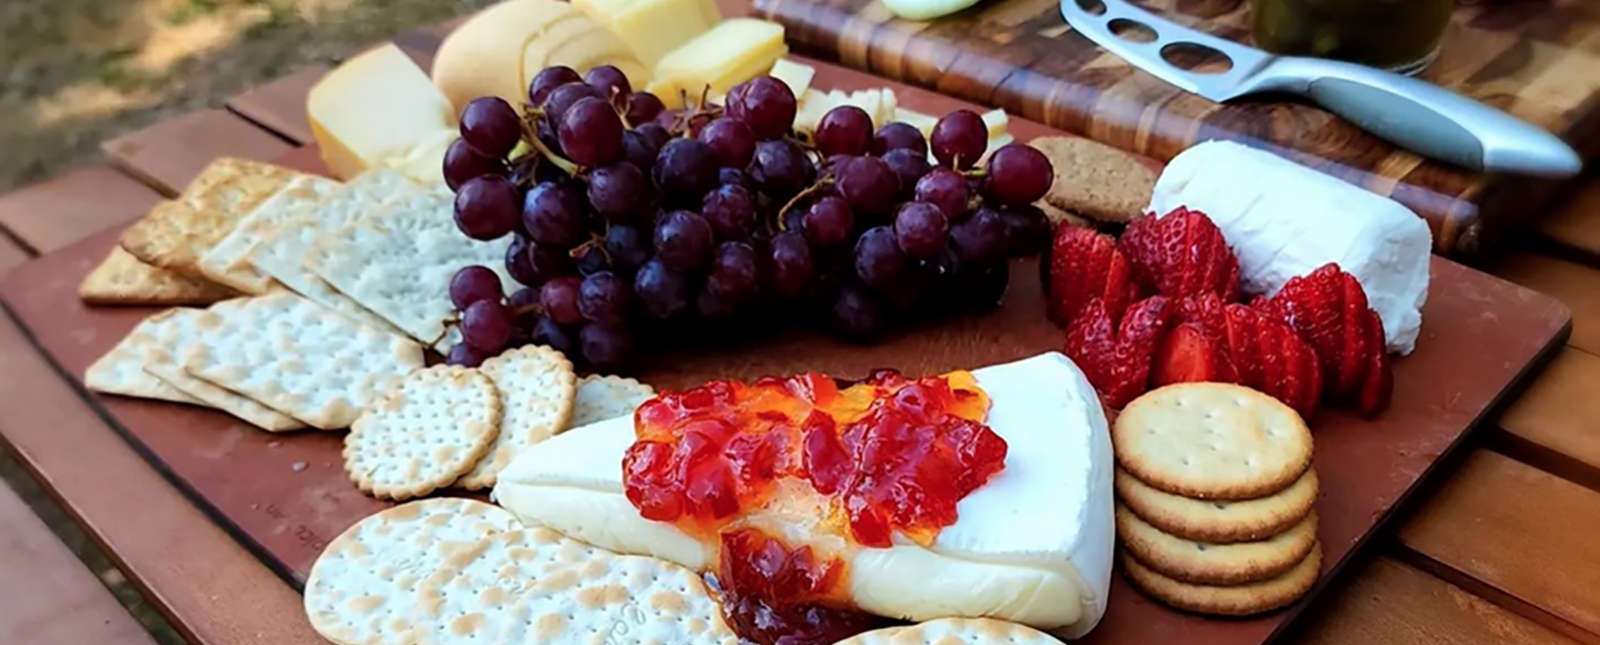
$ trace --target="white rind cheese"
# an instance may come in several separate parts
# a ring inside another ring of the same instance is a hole
[[[958,504],[959,521],[943,530],[928,549],[897,535],[892,548],[860,548],[851,562],[851,598],[866,612],[918,621],[950,616],[994,617],[1048,630],[1068,639],[1088,633],[1105,613],[1110,580],[1114,532],[1111,480],[1112,453],[1105,414],[1083,373],[1061,353],[1050,353],[973,372],[992,402],[987,424],[1009,444],[1005,469]],[[621,460],[635,436],[631,416],[580,427],[524,450],[500,475],[494,498],[530,525],[546,526],[583,541],[619,552],[654,556],[704,571],[715,567],[714,551],[671,525],[643,519],[623,495]]]
[[[1370,304],[1382,320],[1389,351],[1407,355],[1414,349],[1421,322],[1421,309],[1427,296],[1432,233],[1421,218],[1397,202],[1268,153],[1231,142],[1211,141],[1194,146],[1175,157],[1161,174],[1148,209],[1160,216],[1180,206],[1204,212],[1216,223],[1239,258],[1244,291],[1249,294],[1273,294],[1292,277],[1308,274],[1328,262],[1336,262],[1362,284]]]

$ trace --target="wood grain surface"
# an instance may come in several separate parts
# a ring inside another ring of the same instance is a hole
[[[102,150],[113,165],[165,195],[175,196],[216,157],[226,155],[250,159],[272,159],[287,152],[292,146],[283,139],[225,110],[207,109],[179,116],[102,143]]]
[[[1436,252],[1470,258],[1494,247],[1508,230],[1526,222],[1554,193],[1556,183],[1478,174],[1428,161],[1389,145],[1318,107],[1277,97],[1253,98],[1223,105],[1183,91],[1129,65],[1069,28],[1059,13],[1058,0],[992,0],[950,17],[924,22],[895,18],[879,0],[756,0],[757,12],[786,24],[788,38],[797,51],[978,102],[1165,161],[1194,143],[1214,138],[1231,139],[1274,150],[1406,204],[1427,218],[1434,230]],[[1485,2],[1458,9],[1439,58],[1423,77],[1492,104],[1567,138],[1589,158],[1600,152],[1600,72],[1600,5],[1582,0],[1537,0],[1511,3]],[[1138,3],[1218,36],[1239,41],[1248,40],[1247,8],[1242,0],[1149,0]]]
[[[34,253],[49,252],[81,239],[89,233],[142,216],[161,199],[161,195],[147,186],[108,166],[96,164],[78,168],[0,196],[0,224]]]
[[[226,106],[232,111],[297,145],[311,142],[313,138],[306,108],[306,99],[311,87],[331,68],[321,65],[313,65],[298,70],[287,76],[254,88],[229,100]]]
[[[1492,264],[1495,273],[1507,279],[1553,297],[1565,303],[1573,312],[1573,328],[1570,345],[1594,354],[1600,354],[1600,289],[1595,288],[1595,281],[1600,278],[1600,270],[1553,257],[1518,250],[1503,256]]]
[[[1571,347],[1563,350],[1547,369],[1503,415],[1498,425],[1520,443],[1517,457],[1566,478],[1600,489],[1600,396],[1596,396],[1596,388],[1600,383],[1600,357]]]

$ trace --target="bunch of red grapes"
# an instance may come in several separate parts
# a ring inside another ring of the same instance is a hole
[[[928,139],[905,122],[874,129],[868,113],[852,105],[831,109],[808,139],[793,132],[797,100],[787,84],[765,76],[734,87],[720,106],[706,103],[681,112],[667,110],[656,95],[634,91],[618,69],[603,65],[582,76],[566,66],[546,68],[533,77],[523,115],[499,97],[478,98],[466,106],[460,118],[461,139],[448,148],[443,175],[455,193],[454,218],[461,232],[476,240],[507,238],[506,272],[524,287],[506,297],[494,272],[484,267],[462,268],[449,285],[463,339],[449,350],[449,362],[471,366],[513,344],[543,343],[599,370],[622,365],[643,345],[684,334],[714,334],[819,318],[842,338],[870,341],[899,319],[997,305],[1008,284],[1007,259],[1041,252],[1049,237],[1049,221],[1034,205],[1054,179],[1049,160],[1035,149],[1013,143],[993,152],[982,169],[974,167],[987,148],[987,129],[979,115],[963,109],[941,118]],[[523,141],[532,151],[508,159]]]

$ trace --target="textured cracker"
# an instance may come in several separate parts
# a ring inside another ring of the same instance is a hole
[[[83,302],[93,305],[132,305],[197,306],[210,304],[237,295],[233,290],[206,280],[189,277],[143,263],[120,246],[115,246],[99,265],[86,276],[79,287],[79,296]]]
[[[1125,223],[1141,213],[1152,195],[1158,175],[1157,171],[1128,153],[1113,147],[1082,137],[1039,137],[1029,144],[1044,153],[1051,161],[1055,174],[1054,181],[1044,200],[1057,207],[1098,221]]]
[[[639,405],[655,396],[654,389],[633,379],[614,376],[588,375],[579,380],[574,410],[569,427],[581,427],[592,423],[626,415],[632,415]]]
[[[1027,626],[991,618],[942,618],[911,625],[891,627],[865,632],[838,642],[834,645],[1061,645],[1061,640]]]
[[[558,351],[547,347],[530,345],[502,353],[483,362],[479,369],[492,380],[504,407],[497,437],[486,455],[456,483],[457,488],[479,490],[493,487],[498,474],[521,449],[544,440],[567,428],[573,415],[576,392],[575,376],[570,361]]]
[[[1243,616],[1261,613],[1289,605],[1309,591],[1320,575],[1322,563],[1322,551],[1319,543],[1314,546],[1306,558],[1282,576],[1265,581],[1237,586],[1194,585],[1173,580],[1148,569],[1125,552],[1121,560],[1125,574],[1135,586],[1154,598],[1177,608],[1200,613],[1231,616]]]
[[[1285,573],[1303,559],[1316,541],[1317,516],[1313,513],[1287,531],[1259,541],[1224,544],[1203,543],[1176,537],[1162,532],[1141,520],[1124,506],[1119,504],[1116,511],[1117,536],[1128,553],[1150,569],[1172,579],[1194,584],[1217,585],[1237,585],[1270,579]]]
[[[1057,207],[1043,200],[1034,203],[1053,225],[1059,225],[1063,223],[1074,226],[1087,227],[1093,227],[1093,222],[1069,211]]]
[[[1152,390],[1130,403],[1116,418],[1111,431],[1117,463],[1130,474],[1158,490],[1198,499],[1247,499],[1269,496],[1292,485],[1311,465],[1313,443],[1310,431],[1295,411],[1270,396],[1242,386],[1217,383],[1181,383]]]
[[[205,277],[199,267],[200,258],[222,240],[247,213],[300,173],[274,165],[232,158],[223,158],[214,162],[197,177],[178,200],[161,204],[123,233],[120,245],[143,262],[192,277]]]
[[[143,369],[169,385],[212,406],[264,430],[275,432],[302,429],[306,424],[253,400],[190,375],[182,370],[180,361],[204,334],[201,323],[206,311],[191,309],[183,309],[175,311],[168,324],[159,327],[153,335],[153,342],[144,348]],[[211,311],[225,314],[245,306],[249,299],[242,298],[222,302],[212,306]]]
[[[1261,498],[1242,500],[1198,500],[1162,492],[1146,485],[1119,468],[1115,475],[1115,486],[1118,499],[1143,520],[1166,533],[1200,542],[1223,543],[1259,540],[1285,531],[1299,523],[1312,511],[1319,488],[1315,469],[1310,469],[1292,485],[1276,494]]]
[[[478,370],[458,366],[440,365],[415,371],[403,379],[394,390],[382,395],[355,421],[346,440],[343,454],[347,473],[360,489],[382,499],[402,500],[425,495],[456,480],[483,458],[498,435],[503,406],[493,381]]]
[[[195,405],[204,405],[201,401],[177,389],[144,371],[145,349],[155,343],[163,328],[174,324],[174,318],[182,309],[170,309],[151,316],[138,324],[111,350],[86,369],[83,382],[89,390],[101,393],[170,401]]]
[[[225,315],[208,311],[202,322],[205,335],[183,360],[186,372],[241,394],[317,428],[327,430],[347,427],[379,394],[389,391],[408,373],[423,366],[422,348],[408,339],[362,325],[287,291],[279,290],[267,295],[248,299],[245,306]]]
[[[272,281],[252,266],[247,258],[255,244],[261,240],[275,235],[279,227],[299,216],[312,212],[329,194],[342,186],[337,182],[324,178],[306,175],[293,178],[278,191],[244,216],[235,227],[200,259],[199,269],[214,281],[245,293],[264,294]]]
[[[304,608],[313,627],[326,638],[342,645],[407,643],[413,623],[411,614],[421,580],[439,570],[454,551],[477,543],[491,535],[521,527],[514,515],[496,506],[462,498],[436,498],[400,505],[363,519],[332,541],[314,564],[304,586]]]

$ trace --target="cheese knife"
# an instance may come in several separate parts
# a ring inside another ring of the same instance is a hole
[[[1280,92],[1301,95],[1383,139],[1426,157],[1477,170],[1557,179],[1570,177],[1582,171],[1583,161],[1567,143],[1543,129],[1487,105],[1425,81],[1353,63],[1313,58],[1275,55],[1179,25],[1122,0],[1061,0],[1061,11],[1068,24],[1096,44],[1149,73],[1184,90],[1220,103],[1253,93]],[[1162,53],[1168,47],[1197,46],[1213,50],[1228,58],[1232,67],[1221,72],[1190,71],[1169,63]],[[1132,23],[1153,30],[1155,39],[1143,43],[1117,34]]]

